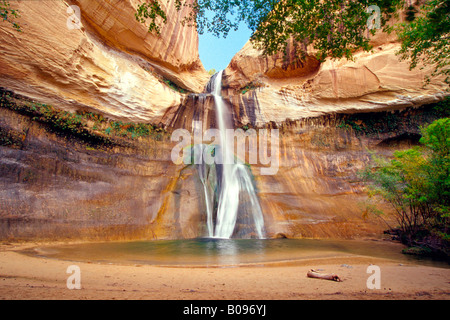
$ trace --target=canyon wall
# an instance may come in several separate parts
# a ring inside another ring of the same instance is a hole
[[[28,110],[33,110],[33,104],[25,98],[4,93],[1,100],[0,118],[0,238],[6,240],[112,240],[192,238],[206,236],[206,206],[202,183],[194,165],[176,164],[172,161],[172,151],[177,142],[170,141],[171,131],[156,135],[134,138],[130,135],[104,135],[95,128],[96,124],[88,120],[89,134],[78,135],[71,131],[62,131],[58,126],[43,122],[41,118],[12,107],[5,108],[5,101],[28,105]],[[262,164],[251,165],[251,169],[263,212],[267,237],[310,238],[339,238],[344,239],[379,235],[396,222],[388,215],[380,218],[374,215],[364,217],[367,195],[358,173],[369,163],[371,151],[390,156],[394,150],[417,145],[420,134],[419,128],[439,116],[431,106],[416,109],[412,108],[403,111],[356,114],[350,118],[346,115],[332,115],[289,122],[279,126],[279,161],[274,175],[261,175]],[[205,94],[203,102],[209,106],[209,98]],[[211,126],[216,121],[210,112]]]
[[[434,104],[443,100],[449,95],[448,86],[441,77],[432,77],[430,83],[425,86],[425,79],[431,75],[432,66],[410,70],[408,61],[401,61],[396,53],[401,47],[394,34],[377,33],[370,41],[374,47],[372,52],[356,52],[354,61],[343,59],[321,63],[310,54],[303,60],[294,54],[294,48],[290,45],[287,52],[266,57],[249,42],[236,55],[225,70],[222,93],[234,120],[235,127],[260,129],[264,128],[279,129],[281,133],[279,150],[280,158],[278,173],[270,176],[260,174],[261,166],[252,165],[256,185],[265,217],[268,237],[310,237],[349,238],[380,234],[397,223],[389,214],[381,217],[366,215],[368,200],[365,185],[358,175],[370,161],[372,151],[388,156],[396,149],[408,148],[417,145],[420,137],[419,127],[431,122],[438,117],[434,110]],[[202,121],[203,130],[218,127],[213,99],[210,94],[190,94],[173,119],[172,127],[193,130],[193,121]],[[184,185],[195,176],[195,170],[172,186],[177,195],[188,192]],[[159,222],[168,229],[176,219]],[[168,202],[175,203],[175,197],[169,197]],[[384,208],[388,214],[391,208]]]
[[[209,78],[200,61],[198,51],[198,35],[194,28],[182,26],[180,22],[186,14],[185,10],[178,12],[170,0],[162,4],[167,10],[167,24],[162,26],[160,35],[148,32],[148,25],[137,22],[134,15],[139,1],[17,1],[11,2],[11,8],[19,10],[21,17],[13,19],[22,27],[19,33],[7,22],[0,23],[0,87],[3,88],[0,119],[0,238],[5,239],[109,239],[156,238],[149,227],[157,217],[164,200],[164,192],[179,170],[170,160],[171,143],[166,138],[128,139],[103,149],[102,142],[111,139],[90,123],[91,134],[82,130],[78,135],[56,128],[50,123],[43,123],[33,112],[40,103],[51,105],[47,110],[57,110],[50,121],[63,121],[65,130],[74,124],[58,117],[62,111],[95,114],[109,121],[138,122],[152,123],[161,127],[170,124],[189,92],[202,92]],[[12,106],[25,104],[28,112],[22,113],[10,106],[9,100],[15,93],[20,95]],[[72,8],[75,4],[80,10],[80,22]],[[95,144],[85,142],[92,137]]]
[[[294,47],[289,45],[286,52],[265,57],[260,50],[255,49],[250,41],[235,55],[225,71],[224,78],[225,96],[234,112],[236,126],[250,124],[254,126],[263,126],[270,121],[279,124],[287,121],[338,113],[374,112],[415,107],[440,101],[449,95],[448,88],[443,76],[430,77],[430,82],[425,86],[425,79],[431,75],[434,67],[420,65],[410,71],[409,61],[401,61],[397,53],[401,47],[394,33],[388,35],[380,31],[371,40],[372,52],[357,51],[354,55],[354,62],[346,59],[330,60],[320,64],[311,52],[304,60],[294,54]]]
[[[193,121],[201,121],[204,130],[218,127],[212,95],[203,92],[209,76],[199,61],[197,32],[179,23],[186,12],[173,11],[173,0],[167,1],[168,19],[159,36],[147,32],[147,26],[134,20],[134,11],[140,1],[78,1],[21,1],[11,3],[22,15],[17,20],[24,32],[18,33],[7,23],[0,23],[0,86],[2,90],[0,119],[0,239],[97,239],[164,239],[205,237],[206,208],[201,182],[194,166],[172,163],[171,152],[176,142],[169,141],[172,130],[183,128],[192,131]],[[222,94],[232,114],[236,127],[280,129],[279,166],[276,175],[260,175],[261,165],[252,165],[252,171],[263,211],[268,237],[350,238],[378,235],[394,222],[388,217],[362,217],[367,196],[357,174],[370,160],[370,149],[389,156],[396,149],[416,145],[420,136],[419,127],[438,117],[428,104],[440,101],[448,94],[441,79],[435,77],[426,88],[422,84],[430,69],[409,70],[408,62],[400,62],[395,54],[399,46],[394,37],[379,34],[373,39],[374,53],[356,52],[355,61],[342,60],[319,63],[312,55],[303,60],[292,54],[265,57],[248,43],[233,59],[225,71]],[[157,124],[163,135],[135,137],[124,123],[115,122],[125,132],[123,136],[110,135],[90,119],[84,119],[87,129],[79,134],[59,125],[65,121],[63,113],[54,113],[54,126],[35,114],[36,103],[50,104],[57,110],[76,112],[88,111],[107,120]],[[77,5],[81,11],[81,22],[74,20],[70,5]],[[80,25],[80,29],[68,29],[68,24]]]
[[[22,32],[17,32],[7,23],[0,23],[0,80],[1,86],[44,103],[52,104],[69,111],[88,110],[103,114],[109,117],[126,121],[159,123],[169,119],[171,114],[181,103],[186,95],[179,91],[202,92],[209,76],[202,66],[198,53],[198,36],[196,30],[180,23],[186,12],[174,10],[173,0],[167,3],[168,23],[162,26],[160,35],[149,33],[146,25],[139,23],[134,16],[139,1],[122,1],[15,1],[11,3],[12,8],[20,11],[20,17],[13,20],[21,26]],[[69,5],[76,5],[80,10],[81,21],[77,20],[76,15]],[[173,84],[178,91],[170,87],[167,83]]]

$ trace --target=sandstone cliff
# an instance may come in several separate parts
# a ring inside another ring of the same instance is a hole
[[[264,56],[260,50],[254,49],[252,43],[248,42],[234,57],[225,71],[224,79],[225,95],[233,107],[236,125],[249,124],[260,126],[272,121],[280,124],[286,121],[337,113],[367,112],[399,109],[427,104],[439,101],[449,94],[448,85],[444,83],[442,77],[434,77],[428,85],[424,86],[424,79],[431,74],[432,66],[410,70],[408,61],[400,61],[396,53],[400,47],[394,34],[389,35],[379,32],[370,40],[374,47],[372,52],[356,52],[352,62],[346,59],[328,60],[321,64],[310,54],[304,60],[292,53],[293,49],[288,47],[288,54],[278,54],[271,56]]]
[[[209,77],[199,60],[198,49],[198,36],[194,28],[180,26],[180,21],[186,12],[168,11],[168,23],[163,28],[160,36],[147,33],[147,26],[136,21],[134,15],[138,2],[133,0],[119,1],[81,1],[35,1],[13,2],[12,6],[20,11],[20,17],[15,21],[21,25],[23,32],[19,33],[5,23],[0,23],[0,86],[43,102],[58,106],[67,110],[90,109],[114,118],[138,122],[142,121],[158,123],[169,117],[174,108],[178,107],[184,98],[184,94],[169,87],[166,82],[186,91],[201,92]],[[70,4],[80,7],[81,22],[77,20],[74,11],[68,8]],[[173,8],[172,1],[168,1],[168,7]]]
[[[349,238],[381,233],[388,226],[377,218],[363,219],[361,205],[367,197],[356,173],[369,161],[369,148],[388,155],[396,148],[417,144],[419,134],[418,127],[432,121],[436,116],[431,108],[391,111],[439,101],[445,96],[443,83],[435,78],[427,88],[421,88],[427,70],[409,70],[407,62],[399,62],[395,55],[398,45],[394,39],[379,36],[373,40],[376,45],[373,53],[357,53],[355,62],[343,60],[321,64],[312,57],[300,61],[295,55],[265,57],[248,44],[237,54],[225,72],[223,93],[233,114],[236,126],[250,125],[281,128],[279,172],[273,176],[260,176],[258,164],[252,167],[269,236]],[[135,239],[190,238],[205,235],[205,202],[200,181],[194,166],[175,165],[169,158],[174,144],[167,137],[133,137],[125,124],[119,125],[125,134],[104,149],[102,138],[110,138],[106,130],[88,119],[88,144],[85,136],[55,129],[32,110],[38,105],[2,90],[0,118],[0,239]],[[203,121],[203,128],[218,127],[212,96],[202,92],[209,77],[198,59],[197,35],[193,30],[178,24],[183,13],[169,11],[168,23],[163,29],[160,37],[147,33],[146,27],[136,22],[133,15],[137,1],[77,1],[26,1],[13,3],[21,12],[20,24],[25,32],[19,34],[8,25],[0,23],[0,86],[59,109],[72,111],[89,110],[109,118],[131,121],[161,123],[167,129],[185,128],[191,130],[193,120]],[[74,4],[81,8],[81,29],[67,29],[68,6]],[[47,116],[56,124],[68,124],[62,111]],[[27,106],[22,109],[14,107],[16,102]],[[350,112],[356,118],[346,119]]]

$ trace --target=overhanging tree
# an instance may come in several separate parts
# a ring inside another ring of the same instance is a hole
[[[269,55],[285,50],[292,38],[300,56],[311,50],[320,61],[330,58],[353,58],[353,53],[359,49],[367,51],[371,50],[370,35],[374,35],[378,27],[385,32],[390,32],[394,29],[386,23],[406,6],[406,22],[397,26],[396,30],[402,45],[399,55],[403,59],[411,59],[411,69],[421,64],[433,64],[435,68],[433,75],[444,74],[449,83],[449,50],[450,0],[287,0],[278,1],[244,0],[205,0],[187,1],[175,0],[175,5],[178,10],[184,7],[190,7],[190,14],[184,18],[184,22],[196,27],[200,34],[207,31],[217,36],[227,36],[230,30],[236,30],[243,22],[253,31],[251,39],[255,47],[262,49],[264,53]],[[167,20],[166,13],[158,0],[147,0],[138,6],[136,18],[143,23],[150,19],[149,31],[159,33],[159,25]],[[379,18],[379,25],[375,28],[368,28],[372,18]],[[379,12],[370,12],[368,8],[379,8]],[[416,10],[420,2],[424,2],[420,10]]]
[[[411,69],[415,68],[419,65],[425,66],[430,65],[435,66],[432,76],[440,75],[444,75],[446,83],[450,84],[450,21],[450,0],[432,0],[426,2],[422,8],[422,15],[406,23],[403,23],[398,26],[398,35],[402,45],[399,54],[402,59],[407,59],[411,61],[410,65]],[[431,78],[427,78],[428,83]]]
[[[195,26],[200,34],[206,31],[210,32],[217,36],[222,36],[226,37],[230,30],[237,30],[241,23],[245,23],[252,32],[251,39],[254,45],[265,53],[270,55],[285,49],[290,39],[294,39],[300,48],[299,52],[307,52],[308,47],[312,46],[319,60],[323,60],[327,57],[336,58],[352,58],[352,52],[357,49],[370,50],[369,35],[376,32],[375,28],[368,30],[368,21],[373,14],[366,9],[370,6],[377,5],[380,9],[380,27],[388,31],[386,23],[405,0],[362,0],[358,1],[350,0],[293,0],[275,1],[245,0],[241,1],[231,0],[199,0],[192,2],[176,0],[175,4],[178,10],[185,6],[190,8],[190,14],[186,16],[183,22]],[[149,0],[139,5],[137,10],[136,17],[139,21],[144,22],[150,19],[149,31],[159,33],[159,23],[167,21],[166,15],[158,0]]]

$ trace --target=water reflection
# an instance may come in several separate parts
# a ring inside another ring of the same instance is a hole
[[[209,262],[219,264],[238,264],[248,262],[258,262],[264,260],[266,246],[268,242],[263,240],[243,240],[221,239],[204,239],[203,242],[205,244],[204,248],[203,255],[209,257]],[[258,256],[261,259],[257,259]]]
[[[208,250],[209,248],[208,256],[214,256],[217,260],[218,264],[237,264],[240,262],[239,253],[239,249],[236,242],[234,241],[220,240],[215,241],[208,241]]]

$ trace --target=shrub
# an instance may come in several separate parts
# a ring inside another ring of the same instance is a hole
[[[409,246],[422,241],[427,237],[437,238],[445,252],[448,246],[448,229],[450,213],[450,118],[443,118],[436,121],[421,130],[423,136],[420,141],[422,146],[402,151],[396,151],[391,159],[372,155],[373,163],[365,169],[361,176],[369,183],[368,189],[370,198],[380,198],[391,206],[394,215],[397,221],[404,240]]]

